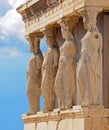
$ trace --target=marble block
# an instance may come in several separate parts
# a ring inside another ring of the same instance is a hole
[[[28,115],[24,114],[22,117],[22,118],[24,122],[24,130],[109,130],[109,109],[105,109],[101,107],[102,108],[95,108],[91,107],[93,108],[81,108],[81,111],[76,111],[72,109],[66,110],[67,111],[62,111],[38,114],[34,115]]]

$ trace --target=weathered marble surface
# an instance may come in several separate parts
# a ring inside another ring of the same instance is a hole
[[[70,108],[74,105],[76,104],[76,61],[77,49],[77,45],[74,39],[72,32],[72,26],[70,26],[70,21],[68,21],[64,20],[60,22],[62,35],[65,40],[65,41],[61,47],[60,46],[60,51],[59,66],[56,77],[55,82],[55,91],[56,95],[59,99],[59,105],[61,109],[66,109]],[[74,22],[76,21],[71,20]]]
[[[81,96],[82,100],[82,104],[83,106],[92,105],[100,105],[100,87],[102,76],[101,70],[102,60],[102,36],[98,29],[96,25],[97,20],[97,15],[101,10],[101,8],[96,8],[96,9],[93,7],[88,7],[86,11],[84,15],[83,13],[83,18],[84,26],[87,31],[87,32],[84,37],[83,37],[81,41],[82,45],[81,52],[81,56],[78,64],[77,71],[77,82],[80,89]]]
[[[49,47],[49,48],[45,54],[44,59],[42,66],[42,78],[41,89],[42,95],[44,98],[44,107],[43,111],[45,112],[52,111],[55,107],[55,100],[56,98],[54,88],[55,77],[57,72],[58,66],[59,54],[59,50],[56,44],[55,37],[53,33],[54,29],[53,31],[53,28],[51,28],[46,30],[45,29],[44,34],[46,38],[46,42]]]
[[[29,103],[29,108],[30,106],[28,114],[33,114],[37,113],[40,109],[40,103],[41,87],[41,81],[42,77],[41,72],[41,68],[43,60],[43,56],[39,47],[40,42],[39,38],[37,42],[37,39],[34,39],[34,41],[30,42],[30,51],[35,55],[31,57],[33,58],[30,59],[27,71],[27,79],[28,83],[27,88],[27,92]]]
[[[82,111],[75,112],[73,109],[70,109],[66,111],[55,112],[40,114],[30,116],[24,115],[23,116],[24,126],[24,130],[44,130],[63,130],[109,130],[109,125],[108,121],[109,115],[109,109],[97,108],[82,108]],[[40,123],[39,121],[40,119]]]

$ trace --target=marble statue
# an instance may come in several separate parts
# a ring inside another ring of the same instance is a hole
[[[27,92],[29,103],[29,107],[30,105],[29,113],[27,114],[33,114],[37,113],[40,109],[40,103],[41,87],[41,77],[42,79],[41,72],[41,67],[43,60],[43,56],[39,47],[39,41],[37,41],[37,43],[36,41],[37,39],[35,41],[36,43],[34,43],[32,44],[35,44],[35,48],[33,50],[32,48],[30,49],[34,51],[33,52],[34,56],[30,59],[28,68],[27,73],[27,77],[28,83]]]
[[[55,100],[56,98],[54,88],[54,84],[55,78],[57,71],[58,65],[59,55],[59,51],[56,45],[56,43],[54,39],[54,35],[53,37],[51,30],[49,33],[49,31],[45,31],[46,42],[49,47],[49,48],[45,54],[44,59],[42,66],[42,80],[41,89],[42,95],[44,98],[44,107],[43,112],[47,112],[52,111],[55,107]],[[49,36],[50,35],[52,36]]]
[[[70,108],[74,105],[76,105],[76,62],[77,48],[77,44],[75,42],[74,38],[72,34],[72,27],[69,26],[68,22],[63,22],[63,20],[61,24],[60,22],[62,35],[65,40],[65,41],[61,47],[60,46],[60,51],[59,66],[56,77],[55,82],[55,91],[56,95],[59,99],[59,105],[61,109],[66,109]]]
[[[81,52],[81,56],[78,64],[77,71],[77,83],[80,89],[81,96],[82,100],[82,104],[83,106],[96,105],[100,105],[100,89],[101,71],[101,61],[102,51],[101,53],[102,47],[102,37],[96,25],[96,21],[97,13],[92,10],[87,12],[87,16],[86,14],[85,17],[83,17],[84,26],[87,31],[87,32],[84,37],[83,37],[81,41],[82,45]]]

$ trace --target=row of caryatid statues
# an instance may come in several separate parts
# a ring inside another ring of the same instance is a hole
[[[100,105],[100,91],[101,69],[101,59],[102,51],[101,53],[102,47],[102,37],[96,25],[96,19],[97,15],[100,10],[98,8],[96,11],[92,9],[87,11],[88,12],[84,14],[83,20],[85,28],[87,32],[81,41],[82,44],[80,56],[80,60],[76,66],[76,60],[78,49],[75,39],[72,33],[72,30],[76,23],[78,18],[74,19],[73,17],[72,22],[68,19],[64,19],[59,21],[58,24],[60,24],[62,36],[65,41],[60,48],[59,48],[57,43],[55,39],[56,39],[56,33],[55,33],[53,28],[49,27],[44,30],[43,33],[46,39],[46,42],[49,47],[49,48],[45,54],[44,59],[39,46],[40,42],[40,38],[37,37],[39,36],[33,36],[29,37],[30,47],[31,53],[32,51],[34,55],[30,60],[28,69],[27,73],[28,85],[27,92],[30,105],[29,115],[30,114],[35,114],[38,110],[39,112],[40,97],[41,93],[44,98],[44,107],[43,111],[46,112],[52,111],[55,107],[56,97],[58,98],[58,106],[62,109],[67,109],[72,108],[72,106],[77,104],[76,94],[77,92],[77,85],[79,86],[80,90],[81,97],[82,103],[83,106],[94,105]]]

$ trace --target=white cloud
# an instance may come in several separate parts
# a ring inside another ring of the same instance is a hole
[[[0,33],[1,35],[6,37],[6,38],[11,35],[14,35],[20,38],[24,37],[24,25],[21,19],[21,17],[18,13],[17,14],[15,9],[14,9],[10,10],[9,10],[4,17],[0,17],[0,31],[1,29]]]
[[[26,1],[27,0],[8,0],[8,2],[12,7],[12,9],[7,11],[7,12],[4,16],[0,17],[0,38],[1,40],[9,37],[10,36],[15,36],[19,38],[24,40],[24,24],[22,20],[21,15],[17,13],[16,8],[20,5]]]
[[[16,8],[21,5],[21,4],[26,2],[28,0],[9,0],[9,4],[14,8]]]
[[[2,35],[0,35],[0,39],[3,40],[5,40],[5,37]]]
[[[0,57],[8,57],[6,56],[11,57],[20,57],[25,55],[25,54],[19,51],[15,48],[3,48],[1,49],[0,50]]]

